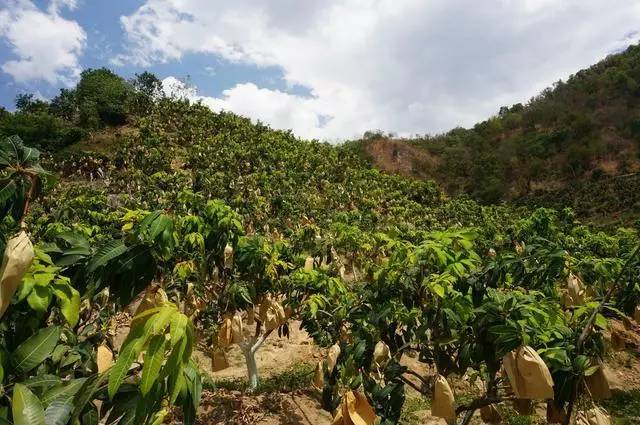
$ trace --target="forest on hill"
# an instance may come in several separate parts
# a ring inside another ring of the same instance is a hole
[[[540,182],[561,181],[593,172],[591,158],[616,158],[616,173],[633,172],[638,156],[633,110],[638,94],[634,59],[640,52],[634,48],[580,73],[526,105],[512,107],[470,130],[458,129],[437,138],[411,141],[432,156],[438,168],[425,172],[436,180],[408,178],[372,167],[359,142],[336,145],[304,140],[242,117],[162,95],[160,80],[146,72],[129,81],[105,69],[84,70],[76,87],[46,102],[28,94],[17,97],[16,111],[0,113],[0,252],[4,252],[0,278],[0,378],[4,392],[0,402],[0,424],[114,424],[209,423],[205,418],[225,410],[215,397],[227,388],[242,388],[239,397],[258,395],[281,382],[261,374],[260,352],[276,337],[285,346],[294,326],[305,332],[320,357],[310,357],[295,384],[329,415],[333,424],[412,423],[408,411],[417,403],[432,416],[458,424],[484,422],[589,424],[611,419],[632,424],[640,386],[613,393],[606,370],[624,354],[626,371],[637,369],[640,344],[640,242],[637,223],[602,230],[582,222],[572,207],[538,208],[529,203],[495,202]],[[240,353],[246,375],[241,386],[217,378],[231,365],[233,353]],[[257,417],[238,409],[220,422],[250,423]]]
[[[640,212],[639,200],[632,194],[638,192],[638,178],[626,178],[620,183],[609,177],[636,174],[640,168],[640,46],[634,45],[623,52],[614,55],[555,84],[527,102],[500,108],[498,114],[468,129],[456,128],[444,134],[391,141],[382,132],[372,132],[366,135],[361,146],[372,162],[382,168],[421,178],[434,179],[448,194],[468,194],[475,199],[489,203],[526,197],[537,203],[554,206],[569,205],[588,216],[599,216],[630,210],[636,218]],[[380,152],[386,145],[388,159],[380,161]],[[582,183],[579,196],[570,197]],[[425,153],[416,153],[411,146],[418,146]],[[628,196],[634,196],[633,202],[628,203]],[[592,200],[596,205],[583,205]],[[563,200],[553,203],[560,196]]]

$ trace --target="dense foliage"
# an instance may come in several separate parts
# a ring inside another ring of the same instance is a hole
[[[571,208],[552,209],[480,204],[466,197],[449,198],[432,183],[386,174],[370,167],[354,143],[338,146],[303,140],[230,113],[214,113],[205,106],[159,96],[156,78],[146,73],[129,83],[107,70],[85,71],[78,86],[48,103],[21,96],[14,117],[64,117],[64,124],[109,135],[99,152],[56,147],[43,156],[14,136],[2,139],[0,154],[0,222],[2,249],[21,229],[29,231],[35,254],[2,320],[1,337],[4,396],[0,402],[0,418],[15,423],[67,423],[93,424],[100,420],[159,424],[171,413],[193,424],[201,394],[201,371],[190,355],[196,347],[212,352],[215,367],[224,367],[224,354],[233,343],[239,345],[246,359],[251,391],[260,385],[255,353],[272,333],[286,334],[295,318],[320,347],[331,347],[329,360],[320,364],[317,373],[324,407],[332,412],[350,398],[370,405],[383,423],[398,423],[408,384],[430,398],[436,377],[471,376],[483,389],[476,399],[456,406],[457,419],[465,424],[476,409],[516,398],[502,370],[504,356],[525,345],[540,355],[553,380],[553,401],[559,409],[585,410],[591,400],[584,381],[598,370],[608,347],[604,334],[610,318],[632,316],[640,302],[640,266],[638,229],[624,228],[602,233],[580,223]],[[46,138],[12,127],[5,127],[39,146],[52,148]],[[431,367],[428,375],[409,369],[402,359],[411,355]],[[122,345],[115,344],[114,331],[122,315],[130,329]],[[116,361],[102,369],[100,358],[114,352]],[[102,127],[127,123],[128,132]],[[552,92],[531,103],[551,101]],[[529,138],[524,126],[513,131]],[[35,345],[38,353],[22,361]],[[135,310],[132,317],[121,314],[127,308]],[[482,155],[473,166],[482,166]]]
[[[558,188],[577,179],[632,173],[640,171],[640,118],[637,113],[640,102],[640,46],[635,45],[569,77],[567,81],[559,81],[525,104],[518,103],[509,107],[502,107],[497,115],[468,129],[456,128],[442,135],[418,137],[406,141],[425,149],[429,160],[418,161],[415,165],[417,174],[425,174],[435,180],[450,194],[467,193],[484,202],[494,202],[501,199],[512,199],[535,191]],[[385,135],[370,132],[368,139],[377,139]],[[372,141],[364,139],[365,146]],[[572,191],[562,191],[570,196]]]

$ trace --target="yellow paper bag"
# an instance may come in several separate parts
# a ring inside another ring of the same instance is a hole
[[[0,317],[4,315],[19,284],[31,265],[34,257],[34,253],[32,244],[26,232],[22,231],[19,234],[8,240],[0,269]]]

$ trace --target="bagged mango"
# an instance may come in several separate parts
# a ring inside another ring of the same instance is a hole
[[[97,357],[96,361],[97,363],[98,373],[102,373],[107,370],[112,366],[113,362],[113,352],[105,345],[103,344],[98,347],[97,352]]]
[[[211,368],[213,372],[215,372],[223,370],[229,367],[229,364],[224,349],[217,348],[212,351],[211,359],[212,361]]]
[[[313,257],[310,257],[310,256],[305,259],[304,268],[305,271],[308,272],[312,271],[314,267],[314,261]]]
[[[584,303],[586,295],[586,290],[584,284],[577,276],[572,273],[570,273],[567,280],[567,293],[572,305],[580,305]]]
[[[224,315],[223,322],[220,327],[218,331],[217,338],[217,346],[221,348],[225,348],[231,345],[233,342],[232,317],[229,315]]]
[[[324,387],[324,375],[323,366],[322,362],[318,362],[315,369],[313,378],[312,383],[315,388],[322,390]]]
[[[237,344],[241,343],[244,339],[244,331],[242,318],[241,314],[237,313],[233,316],[231,323],[232,339],[232,343]]]
[[[332,425],[373,425],[376,417],[375,412],[364,395],[356,391],[347,391],[344,395],[341,404],[336,411],[336,413],[332,422]]]
[[[280,303],[272,299],[270,295],[266,295],[260,306],[259,315],[261,321],[264,327],[265,331],[270,331],[277,328],[285,323],[286,323],[286,315],[284,309]]]
[[[344,324],[342,324],[339,331],[340,331],[340,341],[343,342],[348,342],[350,338],[350,331],[348,327]]]
[[[447,420],[452,420],[456,418],[454,403],[454,397],[453,392],[445,377],[439,374],[436,378],[434,386],[431,410],[432,416],[443,418]]]
[[[382,368],[391,358],[389,347],[383,341],[379,341],[376,345],[374,349],[373,358],[373,368]]]
[[[224,249],[224,267],[229,269],[233,267],[234,251],[232,246],[228,244],[227,244]]]
[[[591,375],[585,377],[585,382],[589,392],[591,394],[592,398],[597,400],[602,399],[606,399],[611,398],[611,392],[608,379],[607,378],[604,371],[604,367],[601,363],[599,369]]]
[[[25,231],[22,231],[7,242],[0,270],[0,318],[4,315],[19,284],[31,265],[34,257],[33,245]]]
[[[335,344],[329,348],[327,356],[327,368],[329,373],[332,373],[337,363],[337,361],[341,351],[339,344]]]
[[[533,348],[528,346],[522,346],[518,349],[506,354],[503,358],[503,365],[512,388],[517,398],[524,399],[541,399],[543,400],[553,398],[553,381],[549,370],[544,362]]]
[[[640,305],[637,305],[635,309],[634,316],[633,316],[635,321],[640,324]]]

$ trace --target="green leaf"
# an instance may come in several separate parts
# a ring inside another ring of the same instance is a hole
[[[12,410],[13,420],[15,425],[45,425],[45,414],[43,406],[40,400],[25,386],[19,383],[14,386],[12,404]]]
[[[86,380],[83,386],[76,394],[74,400],[74,408],[71,422],[75,423],[85,409],[85,405],[95,398],[95,394],[106,378],[109,376],[110,370],[106,370],[103,374],[95,375]]]
[[[60,384],[62,380],[59,376],[47,374],[38,375],[28,379],[21,383],[25,385],[31,389],[36,388],[44,388],[46,389],[52,386]]]
[[[202,382],[201,377],[193,361],[191,361],[188,366],[184,368],[184,373],[188,381],[189,387],[189,391],[191,395],[192,399],[192,404],[195,409],[199,406],[201,398],[202,390]]]
[[[182,365],[182,361],[188,342],[186,335],[182,338],[181,338],[177,344],[172,347],[172,350],[170,355],[163,370],[163,376],[168,376],[175,373],[179,369],[181,369]]]
[[[164,420],[168,413],[168,409],[162,409],[154,414],[152,418],[151,425],[162,425],[164,422]]]
[[[444,298],[445,294],[445,288],[441,285],[437,283],[432,283],[430,286],[430,288],[435,294],[441,298]]]
[[[42,401],[45,406],[47,406],[55,400],[62,400],[66,402],[70,402],[82,387],[88,378],[80,378],[71,380],[67,383],[54,387],[47,391],[42,397]]]
[[[77,323],[79,319],[80,303],[80,293],[68,283],[63,281],[57,281],[52,284],[53,291],[59,302],[61,311],[70,326],[74,327]]]
[[[189,320],[187,316],[179,313],[174,315],[171,319],[170,326],[170,342],[172,347],[176,345],[179,340],[185,335],[186,328]]]
[[[175,371],[170,380],[169,388],[171,389],[170,404],[173,405],[184,390],[185,392],[186,388],[187,382],[183,372],[182,368],[180,368]]]
[[[14,180],[10,180],[7,184],[0,189],[0,207],[2,207],[13,195],[16,191],[16,185]]]
[[[162,307],[157,313],[149,318],[146,322],[144,326],[144,341],[146,342],[147,339],[153,335],[163,334],[166,328],[170,323],[172,316],[177,313],[177,311],[174,305],[168,305]]]
[[[23,301],[32,291],[35,285],[35,279],[31,276],[28,273],[23,279],[21,283],[16,292],[15,299],[19,302]]]
[[[63,425],[67,424],[72,412],[73,406],[71,398],[67,399],[60,398],[53,401],[48,405],[45,411],[45,421],[47,425]]]
[[[99,425],[99,419],[98,412],[95,406],[94,405],[90,405],[86,410],[86,411],[82,416],[82,422],[81,420],[82,425]]]
[[[603,330],[606,330],[608,327],[608,323],[605,317],[601,314],[597,314],[595,318],[594,324],[598,327]]]
[[[60,328],[56,326],[46,328],[42,329],[21,344],[14,352],[12,357],[14,362],[16,371],[20,373],[28,372],[43,362],[51,353],[55,347],[60,337]]]
[[[584,376],[590,376],[594,374],[600,367],[600,365],[597,365],[590,367],[584,371]]]
[[[34,310],[40,312],[46,312],[48,308],[52,298],[52,293],[49,287],[35,285],[27,298],[27,301],[30,307]]]
[[[109,376],[108,387],[108,392],[110,400],[115,395],[127,374],[132,363],[138,356],[144,343],[142,336],[143,327],[136,327],[130,331],[130,333],[122,347],[120,354],[116,362],[112,368]]]
[[[128,250],[127,246],[123,242],[118,240],[114,240],[107,243],[101,247],[89,263],[88,272],[91,273],[123,254]]]
[[[140,385],[140,390],[143,396],[146,396],[158,378],[161,367],[164,359],[166,340],[164,335],[156,335],[151,340],[144,357],[144,363]]]

